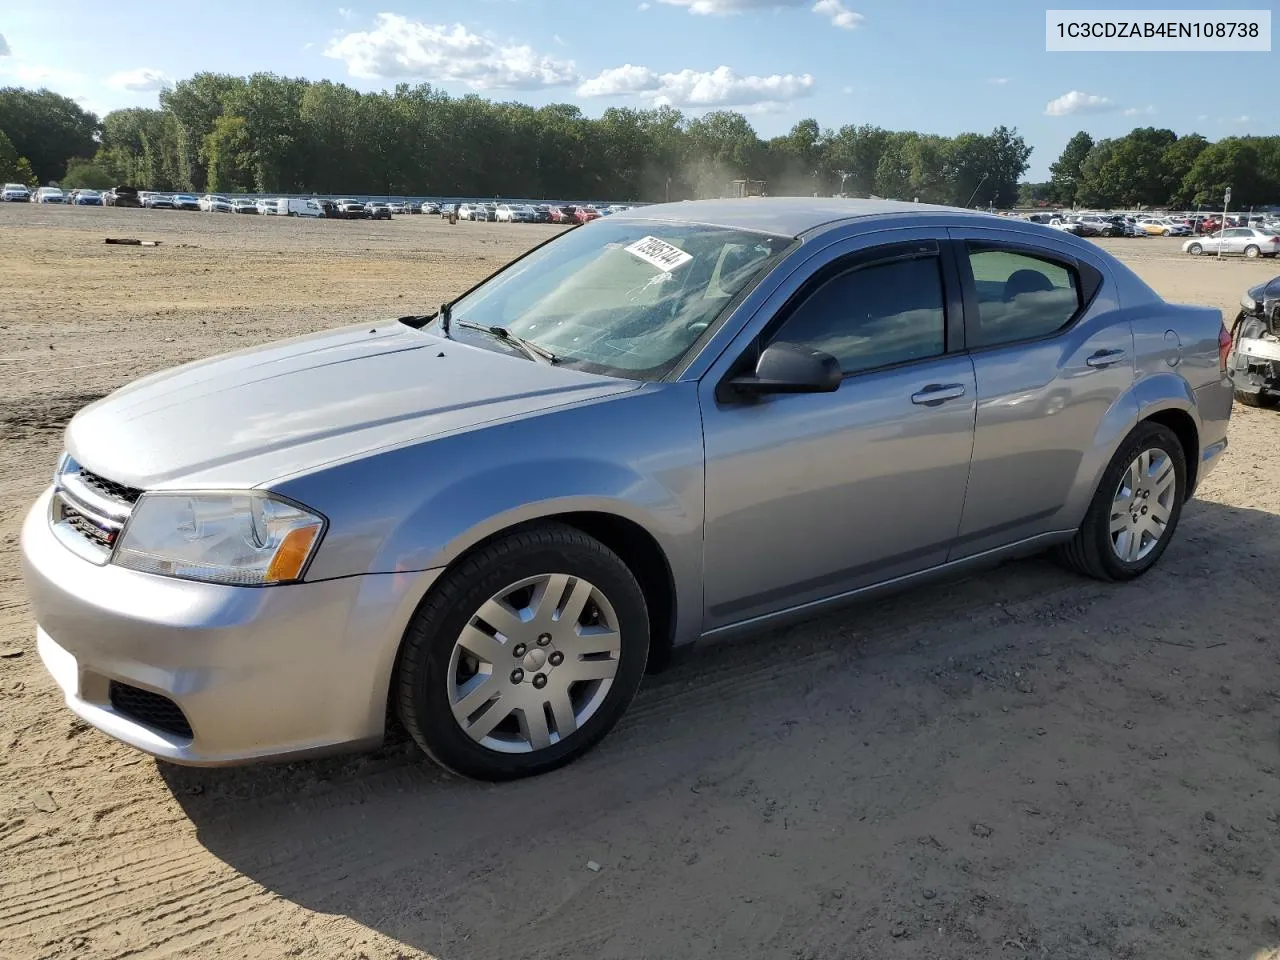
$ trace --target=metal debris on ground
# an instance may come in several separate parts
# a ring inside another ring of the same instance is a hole
[[[153,247],[160,245],[161,241],[155,240],[143,240],[131,238],[105,238],[104,242],[107,244],[120,245],[149,246]]]

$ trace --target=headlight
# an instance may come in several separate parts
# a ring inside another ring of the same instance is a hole
[[[1240,301],[1241,306],[1247,313],[1256,313],[1259,309],[1259,304],[1247,291],[1242,297]]]
[[[165,576],[236,585],[267,585],[299,580],[318,544],[326,523],[324,518],[297,505],[260,493],[154,493],[143,494],[134,508],[113,556],[113,562],[124,567]]]

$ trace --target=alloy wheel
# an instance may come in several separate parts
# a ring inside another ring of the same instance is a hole
[[[454,643],[447,672],[448,699],[455,721],[468,736],[488,749],[505,753],[530,753],[561,742],[586,724],[605,701],[618,669],[621,641],[616,612],[602,591],[588,581],[565,574],[545,574],[521,580],[497,592],[476,611]]]
[[[1149,555],[1164,537],[1172,512],[1177,491],[1177,475],[1172,458],[1160,448],[1150,448],[1141,452],[1131,463],[1120,479],[1113,501],[1110,517],[1110,538],[1115,555],[1124,562],[1135,563]]]

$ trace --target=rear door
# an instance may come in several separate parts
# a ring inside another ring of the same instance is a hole
[[[973,457],[964,511],[951,560],[1072,526],[1061,514],[1104,416],[1131,384],[1134,376],[1133,337],[1127,322],[1115,320],[1116,303],[1104,284],[1104,262],[1091,262],[1069,245],[993,228],[954,228],[950,229],[964,291],[965,336],[975,368],[977,407]]]

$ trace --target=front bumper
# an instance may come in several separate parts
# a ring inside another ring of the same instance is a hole
[[[91,725],[136,748],[177,763],[213,766],[375,745],[383,737],[389,686],[397,649],[412,613],[439,571],[370,575],[318,582],[258,588],[204,584],[93,564],[75,555],[55,537],[48,522],[50,493],[46,491],[29,512],[22,530],[22,567],[37,622],[37,646],[43,662],[64,693],[68,707]],[[189,737],[159,729],[112,704],[112,682],[161,695],[180,707],[191,729]]]

